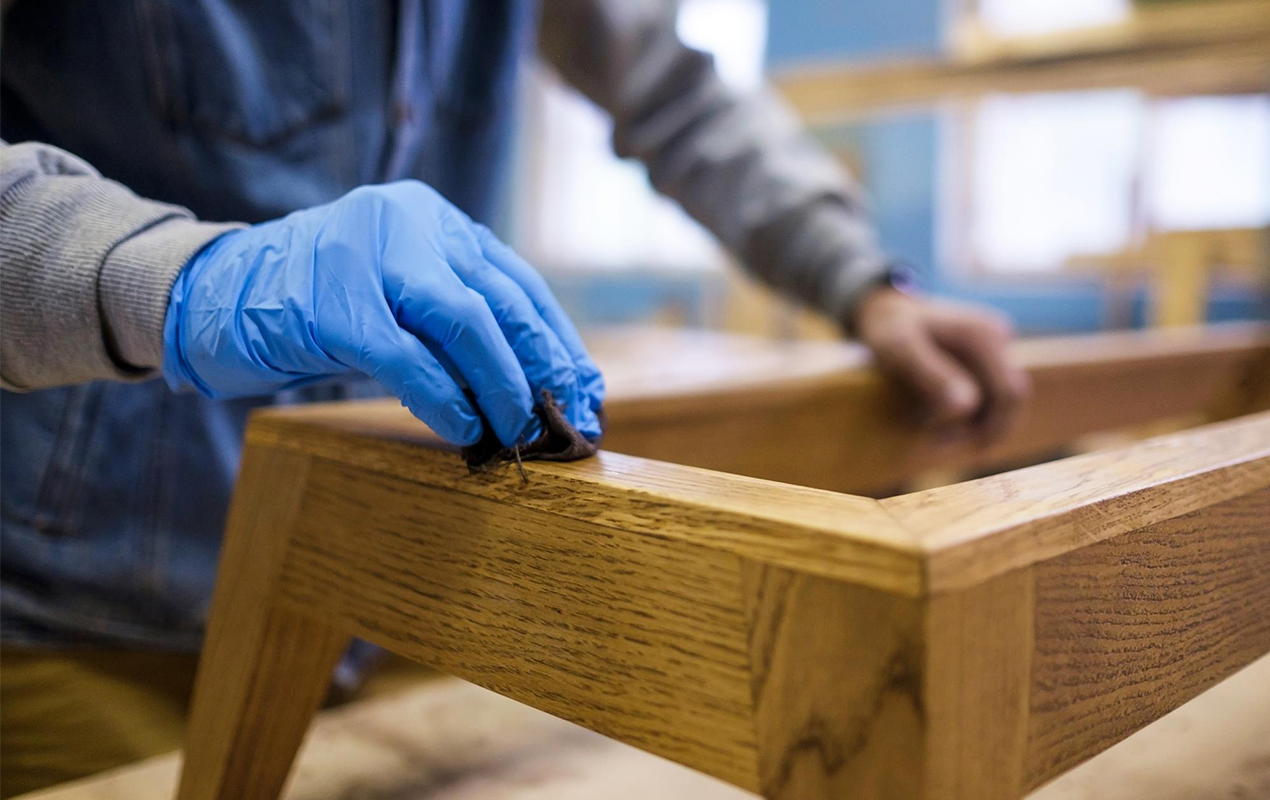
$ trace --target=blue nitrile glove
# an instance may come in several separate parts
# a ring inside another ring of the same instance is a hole
[[[222,235],[193,258],[173,285],[165,326],[164,377],[173,389],[193,388],[212,398],[266,394],[357,371],[370,376],[399,397],[405,406],[444,438],[458,445],[475,444],[482,434],[480,418],[462,390],[466,385],[501,441],[508,446],[534,439],[542,429],[531,409],[549,389],[574,427],[592,439],[601,433],[597,415],[604,393],[603,381],[574,328],[538,273],[509,248],[423,183],[406,181],[360,188],[330,204],[293,213],[284,218]]]

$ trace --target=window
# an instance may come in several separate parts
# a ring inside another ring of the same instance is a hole
[[[721,266],[723,258],[712,237],[672,202],[654,193],[642,164],[618,159],[611,151],[612,126],[607,116],[547,70],[539,68],[530,79],[527,121],[527,168],[516,244],[530,259],[543,267],[594,270],[652,267],[667,269],[709,269]],[[685,43],[713,54],[722,79],[739,90],[753,89],[761,83],[766,31],[766,4],[761,0],[685,0],[680,7],[676,31]]]
[[[1270,224],[1270,100],[1265,95],[1154,100],[1132,90],[989,96],[951,114],[945,129],[947,192],[943,192],[939,232],[946,259],[991,272],[1026,274],[1052,271],[1081,256],[1115,255],[1135,251],[1155,232],[1249,228]],[[977,0],[976,26],[1002,41],[1128,21],[1134,12],[1131,0]]]
[[[1127,19],[1132,10],[1131,0],[979,0],[979,14],[981,22],[988,31],[999,36],[1018,36],[1044,34],[1068,29],[1115,23]]]
[[[1103,253],[1124,249],[1133,234],[1132,216],[1144,102],[1135,92],[1096,92],[992,97],[981,102],[974,116],[971,171],[970,245],[977,262],[989,270],[1023,272],[1050,270],[1078,254]]]
[[[1149,100],[1133,91],[1113,91],[990,97],[978,103],[971,116],[967,166],[953,171],[954,179],[969,181],[967,208],[949,208],[949,255],[991,272],[1033,273],[1059,269],[1072,257],[1111,254],[1132,249],[1150,232],[1244,228],[1270,225],[1270,99],[1262,96]]]
[[[1152,109],[1147,163],[1145,200],[1149,224],[1160,229],[1242,228],[1270,225],[1270,98],[1263,96],[1242,97],[1202,97],[1159,101]]]

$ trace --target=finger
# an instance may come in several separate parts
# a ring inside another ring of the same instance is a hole
[[[389,238],[384,251],[385,273],[401,276],[401,283],[392,289],[397,296],[391,299],[393,313],[401,326],[450,360],[475,396],[478,405],[501,442],[507,447],[535,438],[542,428],[533,410],[534,402],[526,375],[484,298],[463,283],[455,272],[452,262],[420,270],[418,259],[433,256],[409,236]]]
[[[923,329],[912,329],[885,342],[874,345],[880,366],[917,395],[922,404],[927,422],[933,426],[944,427],[971,420],[981,406],[982,394],[971,374],[951,356],[940,348]]]
[[[976,421],[977,432],[989,442],[998,440],[1008,433],[1020,420],[1026,398],[1030,391],[1030,378],[1013,357],[1009,345],[1012,334],[1006,323],[976,318],[950,321],[934,325],[931,330],[937,342],[950,352],[974,374],[985,395],[983,406]]]
[[[482,251],[489,262],[518,285],[531,300],[542,319],[546,322],[569,353],[575,365],[581,390],[590,402],[592,410],[599,411],[605,395],[604,381],[599,369],[589,355],[577,330],[540,274],[509,247],[484,226],[474,224]]]
[[[388,334],[375,337],[374,343],[359,352],[357,367],[397,396],[408,409],[440,436],[455,445],[464,446],[475,444],[482,437],[481,419],[457,383],[421,341],[409,332],[397,327],[395,320],[387,320]]]
[[[550,391],[554,400],[562,407],[569,422],[585,436],[593,438],[600,435],[600,424],[586,394],[580,387],[578,372],[571,355],[519,285],[479,255],[475,260],[464,259],[455,265],[456,273],[465,284],[483,296],[490,308],[504,336],[521,364],[535,401],[541,401],[543,389]]]
[[[474,394],[478,405],[501,442],[509,447],[537,437],[541,430],[539,421],[533,412],[534,400],[526,377],[517,358],[502,333],[489,307],[480,295],[463,285],[456,275],[449,273],[454,285],[442,293],[426,292],[421,296],[410,296],[409,286],[400,319],[404,328],[440,348],[450,359]]]

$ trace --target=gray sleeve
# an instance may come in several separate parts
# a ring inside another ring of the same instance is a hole
[[[183,208],[141,199],[123,186],[103,178],[85,162],[59,149],[38,143],[0,144],[0,382],[8,390],[30,390],[100,379],[134,380],[149,377],[161,363],[163,326],[171,286],[183,265],[204,244],[234,226],[199,223]]]
[[[635,156],[647,165],[653,185],[711,230],[756,276],[845,323],[862,291],[882,274],[887,264],[869,219],[863,194],[832,156],[804,132],[792,113],[769,91],[743,97],[729,90],[717,76],[710,56],[683,46],[675,34],[675,0],[545,0],[540,31],[541,55],[569,82],[614,117],[614,147],[621,157]]]

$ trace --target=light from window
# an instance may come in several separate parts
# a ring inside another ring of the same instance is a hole
[[[1111,24],[1126,20],[1132,12],[1132,0],[980,0],[980,18],[985,28],[1001,36],[1017,36],[1036,35],[1077,28]]]
[[[1160,101],[1152,110],[1147,168],[1146,205],[1151,226],[1162,229],[1198,229],[1256,227],[1270,224],[1270,98],[1263,96],[1241,97],[1203,97]]]
[[[677,32],[681,41],[692,48],[713,54],[716,68],[722,80],[738,91],[753,91],[761,86],[763,78],[763,55],[766,47],[767,19],[766,3],[761,0],[684,0],[680,7],[677,22]]]
[[[981,264],[988,269],[1023,272],[1053,269],[1074,255],[1120,251],[1128,244],[1132,230],[1136,170],[1139,158],[1144,99],[1133,91],[1098,92],[990,97],[983,101],[975,118],[970,218],[971,245]]]
[[[527,201],[522,202],[517,244],[539,266],[578,269],[618,269],[651,267],[670,269],[709,269],[722,267],[723,255],[712,237],[672,202],[654,193],[642,164],[616,158],[611,149],[612,124],[607,115],[545,70],[537,70],[531,79],[526,183]],[[766,4],[760,0],[684,0],[677,19],[677,33],[688,45],[711,53],[723,80],[739,90],[750,90],[761,83],[766,31]]]

